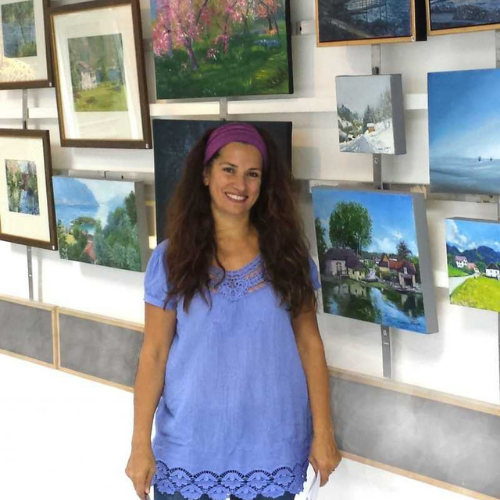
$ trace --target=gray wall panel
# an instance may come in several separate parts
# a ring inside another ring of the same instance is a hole
[[[331,396],[336,436],[339,448],[353,454],[494,497],[500,498],[500,474],[497,467],[500,462],[500,417],[494,415],[381,388],[341,379],[337,377],[331,377]]]
[[[137,331],[68,315],[61,314],[59,322],[60,334],[60,363],[62,368],[67,368],[82,373],[127,386],[132,387],[134,382],[140,351],[143,340],[143,334]]]
[[[32,358],[41,361],[54,364],[53,353],[52,311],[13,303],[6,301],[0,300],[0,349]]]

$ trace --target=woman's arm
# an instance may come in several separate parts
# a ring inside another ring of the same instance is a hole
[[[171,344],[175,333],[176,323],[176,310],[163,310],[163,309],[146,303],[145,310],[145,332],[136,375],[134,391],[134,426],[132,440],[132,450],[126,470],[127,475],[132,481],[139,497],[143,500],[148,492],[155,470],[155,463],[151,448],[151,437],[154,414],[163,390],[166,364]]]
[[[336,468],[340,462],[341,458],[335,442],[333,425],[330,412],[329,376],[323,344],[319,331],[315,309],[306,307],[297,317],[292,320],[292,324],[299,353],[307,381],[313,424],[313,440],[310,460],[314,467],[315,471],[320,470],[322,478],[321,486],[327,483],[330,472]]]

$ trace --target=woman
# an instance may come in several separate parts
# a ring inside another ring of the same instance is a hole
[[[329,377],[316,318],[315,289],[319,288],[316,266],[309,255],[294,198],[291,172],[281,161],[275,144],[268,134],[247,124],[229,123],[207,132],[192,150],[168,212],[168,240],[160,244],[153,253],[145,276],[145,334],[136,377],[132,450],[126,470],[140,499],[145,499],[153,479],[156,500],[208,499],[268,499],[291,500],[303,489],[309,462],[322,476],[321,487],[340,462],[329,411]],[[152,422],[156,407],[156,435],[151,446]]]

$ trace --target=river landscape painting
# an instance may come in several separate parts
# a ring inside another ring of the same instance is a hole
[[[367,76],[337,76],[336,81],[337,109],[340,150],[344,152],[375,154],[402,154],[406,153],[403,92],[401,75],[369,75]]]
[[[138,222],[140,214],[136,197],[136,185],[132,182],[114,181],[61,177],[55,176],[53,182],[60,258],[64,259],[139,272],[144,270],[144,250]]]
[[[500,95],[500,70],[496,69],[428,73],[429,111],[430,180],[431,191],[445,193],[485,194],[500,195],[500,142],[498,138]]]
[[[432,333],[437,331],[437,315],[432,300],[433,295],[429,245],[424,232],[426,228],[425,207],[421,195],[346,190],[324,187],[314,187],[313,192],[314,215],[322,288],[324,312],[332,314],[420,333]]]
[[[446,241],[450,299],[452,304],[500,312],[500,223],[495,221],[461,219],[457,218],[446,220]]]
[[[409,38],[412,34],[412,12],[414,8],[412,0],[316,0],[318,4],[318,40],[319,44],[340,44],[344,42],[365,40],[369,44],[371,39],[383,41],[384,38]]]

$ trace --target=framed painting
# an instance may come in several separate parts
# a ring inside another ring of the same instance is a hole
[[[49,25],[47,12],[50,0],[0,0],[0,90],[7,89],[40,88],[53,86],[53,77],[50,47]]]
[[[427,27],[429,35],[439,35],[500,29],[500,6],[497,0],[426,0],[427,16]]]
[[[151,0],[152,41],[155,65],[157,99],[196,98],[211,98],[216,97],[289,94],[293,93],[291,46],[290,0],[268,0],[256,2],[251,0]]]
[[[317,43],[318,47],[345,45],[375,44],[416,41],[425,38],[425,22],[424,24],[424,34],[420,28],[425,12],[425,5],[423,11],[418,0],[316,0],[316,23]]]
[[[140,272],[145,270],[149,255],[143,184],[125,181],[116,181],[55,176],[53,180],[59,254],[62,259]]]
[[[312,193],[324,311],[327,313],[419,333],[436,333],[438,327],[424,198],[421,194],[340,189],[322,186],[313,188]]]
[[[57,99],[61,142],[62,146],[79,147],[125,148],[151,148],[151,129],[143,53],[139,0],[105,0],[101,2],[87,2],[68,5],[50,9],[50,18],[53,55],[57,85]]]
[[[155,175],[156,219],[157,239],[158,244],[166,238],[166,215],[168,205],[181,178],[187,154],[196,143],[207,130],[222,125],[223,121],[193,120],[169,120],[155,119],[153,124]],[[247,122],[265,130],[272,135],[277,144],[283,159],[291,168],[292,160],[292,122]]]
[[[49,135],[49,131],[0,129],[0,240],[53,250],[57,250],[57,241],[51,178],[52,173]]]
[[[366,76],[340,76],[336,77],[337,103],[337,110],[340,148],[341,152],[345,152],[398,155],[406,153],[406,145],[404,111],[404,101],[401,75],[370,75]]]
[[[428,73],[430,177],[430,188],[432,192],[445,193],[481,194],[500,195],[500,148],[496,130],[498,118],[498,104],[500,100],[500,70],[496,69]]]
[[[488,310],[500,313],[500,222],[494,221],[455,218],[446,220],[446,243],[450,300],[451,304]]]

